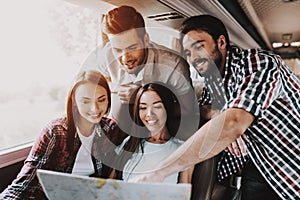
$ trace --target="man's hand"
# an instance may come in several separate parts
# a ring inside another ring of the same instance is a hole
[[[135,84],[131,83],[133,84],[120,85],[119,88],[118,95],[122,104],[127,104],[132,103],[134,102],[130,102],[130,100],[133,94],[139,87],[140,86]]]
[[[245,134],[243,134],[243,135],[229,145],[225,150],[225,151],[229,151],[232,154],[238,157],[242,156],[240,155],[245,156],[247,153],[247,147],[245,143],[246,142],[244,141],[249,142],[249,140]]]

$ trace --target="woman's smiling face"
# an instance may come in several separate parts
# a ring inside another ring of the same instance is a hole
[[[166,129],[166,125],[167,115],[166,110],[163,103],[161,99],[157,93],[153,91],[145,91],[142,95],[140,99],[139,106],[139,116],[144,125],[145,125],[150,132],[152,136],[157,134]]]
[[[75,103],[78,109],[79,115],[79,120],[83,120],[92,124],[99,123],[103,116],[106,112],[107,111],[108,103],[107,93],[104,87],[101,86],[96,84],[87,82],[82,84],[77,87],[74,95]]]

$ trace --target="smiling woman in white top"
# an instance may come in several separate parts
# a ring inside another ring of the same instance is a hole
[[[176,97],[172,91],[160,83],[149,83],[140,88],[135,95],[132,113],[133,121],[136,123],[130,136],[123,141],[118,150],[117,150],[120,156],[115,165],[116,169],[111,176],[113,178],[118,178],[127,181],[135,176],[147,173],[156,168],[156,166],[166,158],[179,147],[183,143],[178,139],[174,138],[178,130],[180,123],[180,113],[180,106]],[[193,169],[191,166],[190,168],[179,173],[173,174],[166,179],[165,182],[172,183],[190,183]]]

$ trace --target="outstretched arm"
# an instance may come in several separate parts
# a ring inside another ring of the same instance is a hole
[[[179,179],[178,183],[192,183],[192,179],[194,168],[194,166],[191,166],[190,168],[185,171],[179,173]]]
[[[243,134],[243,135],[239,137],[228,146],[226,147],[225,151],[229,151],[232,154],[238,157],[242,156],[240,155],[245,156],[247,153],[247,147],[245,142],[249,142],[249,140],[245,134]],[[220,110],[216,109],[211,109],[211,105],[204,105],[200,107],[201,119],[200,117],[201,121],[200,122],[201,126],[206,122],[212,118],[218,116],[216,115],[220,114]]]
[[[138,177],[129,181],[134,182],[159,182],[163,181],[166,177],[185,168],[208,159],[216,155],[227,147],[231,143],[243,134],[253,121],[255,116],[242,109],[236,108],[229,108],[212,119],[203,126],[192,136],[172,154],[166,159],[162,162],[158,168],[152,171],[152,173],[147,175]]]

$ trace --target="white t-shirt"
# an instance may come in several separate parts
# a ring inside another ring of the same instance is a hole
[[[90,175],[94,173],[95,172],[94,167],[91,156],[91,152],[93,141],[95,134],[95,129],[93,132],[90,136],[87,137],[81,134],[78,128],[77,127],[77,132],[82,144],[81,145],[77,154],[76,157],[75,163],[72,172],[72,174],[85,175]]]
[[[136,176],[141,175],[146,173],[144,172],[150,171],[156,168],[159,164],[160,163],[172,153],[184,142],[180,140],[175,138],[170,138],[166,143],[162,144],[156,144],[148,142],[144,139],[144,154],[142,154],[141,148],[139,148],[139,152],[133,154],[130,160],[128,160],[124,168],[123,175],[123,180],[126,181],[135,177]],[[167,177],[164,181],[164,183],[177,183],[178,181],[178,172]],[[117,151],[120,151],[129,138],[128,136],[119,147]]]

